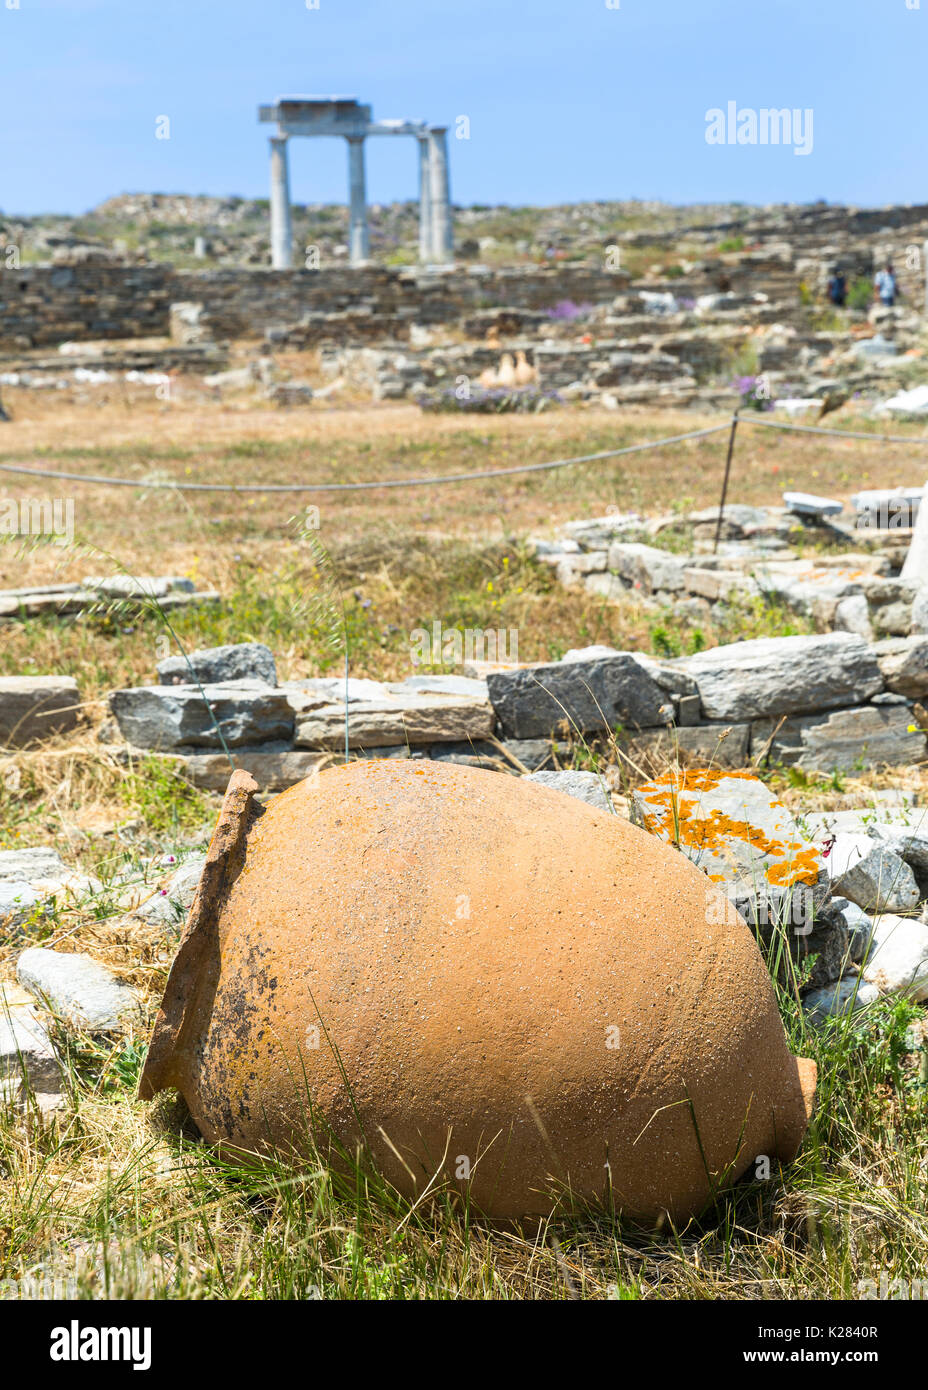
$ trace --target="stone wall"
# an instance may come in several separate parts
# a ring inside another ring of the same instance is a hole
[[[90,263],[70,266],[42,266],[0,271],[0,350],[21,350],[68,341],[169,335],[171,303],[182,301],[203,304],[203,324],[213,338],[260,337],[269,329],[298,322],[303,315],[337,312],[385,316],[395,323],[441,324],[496,304],[543,312],[562,300],[598,304],[609,303],[626,283],[624,278],[589,265],[493,269],[480,267],[444,272],[389,268],[278,271],[239,269],[179,272],[169,265],[129,266]]]

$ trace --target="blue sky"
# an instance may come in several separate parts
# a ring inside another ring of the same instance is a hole
[[[268,195],[267,128],[256,124],[256,105],[290,93],[345,93],[373,103],[375,117],[419,117],[452,125],[460,115],[470,118],[470,140],[451,140],[452,196],[457,203],[546,203],[636,197],[682,202],[736,199],[754,203],[825,199],[866,205],[928,201],[925,92],[928,73],[928,0],[832,0],[620,0],[616,9],[603,0],[324,0],[310,10],[305,0],[0,0],[0,209],[6,212],[83,211],[111,195],[133,191]],[[812,108],[814,144],[806,158],[785,147],[707,145],[705,111],[732,101],[742,107]],[[347,156],[341,141],[294,141],[291,169],[294,202],[344,201]],[[371,202],[415,196],[417,152],[411,139],[368,141],[368,189]],[[156,117],[171,119],[171,139],[155,139]]]

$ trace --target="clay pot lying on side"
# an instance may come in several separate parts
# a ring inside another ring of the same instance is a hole
[[[511,1217],[550,1212],[556,1190],[603,1202],[638,1218],[694,1213],[763,1154],[789,1163],[798,1150],[811,1111],[816,1067],[789,1054],[767,972],[748,927],[707,908],[708,881],[684,856],[638,828],[556,791],[488,771],[421,761],[364,761],[326,771],[260,807],[248,773],[233,774],[154,1032],[139,1093],[177,1087],[206,1139],[252,1152],[306,1150],[310,1131],[325,1151],[332,1137],[352,1156],[364,1138],[379,1172],[410,1197],[441,1176],[488,1217]]]

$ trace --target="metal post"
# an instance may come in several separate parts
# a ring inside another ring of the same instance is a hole
[[[731,467],[733,457],[739,414],[737,410],[733,414],[727,454],[724,477],[718,518],[714,541],[713,554],[717,554],[723,519],[724,507],[726,503]]]

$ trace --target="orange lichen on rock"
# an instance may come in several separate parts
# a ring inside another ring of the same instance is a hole
[[[641,823],[646,830],[676,845],[698,864],[704,858],[740,863],[743,869],[761,867],[769,884],[781,888],[816,884],[822,867],[818,849],[800,836],[790,814],[753,774],[709,769],[693,769],[669,773],[635,790],[635,801]],[[728,875],[711,874],[715,882]]]

